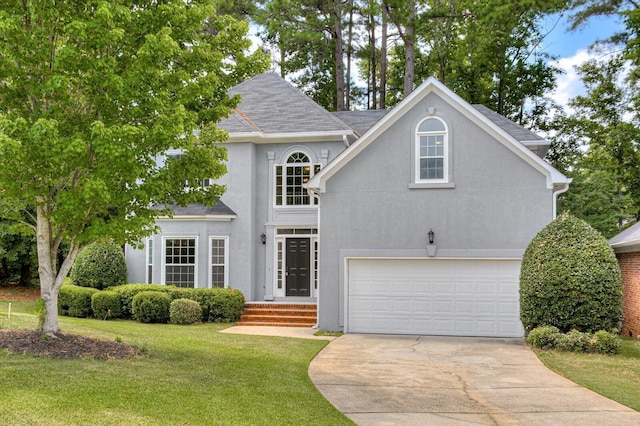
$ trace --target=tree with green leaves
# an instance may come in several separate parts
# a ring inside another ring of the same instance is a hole
[[[575,180],[568,191],[561,197],[560,208],[587,221],[606,236],[611,237],[620,231],[624,224],[640,219],[640,118],[633,104],[639,89],[626,75],[628,69],[626,61],[620,55],[602,60],[592,60],[581,65],[578,69],[587,92],[569,101],[573,111],[570,115],[556,117],[556,129],[560,136],[554,136],[550,157],[553,163]]]
[[[227,89],[248,76],[263,71],[269,63],[261,51],[248,55],[247,24],[223,15],[218,15],[211,0],[118,0],[58,1],[26,0],[1,2],[0,13],[0,216],[19,221],[36,233],[41,294],[47,309],[41,331],[53,337],[59,332],[56,297],[80,249],[95,240],[112,239],[118,243],[136,243],[156,230],[154,218],[172,213],[166,208],[152,208],[172,204],[203,203],[211,206],[225,190],[222,186],[198,187],[197,178],[217,178],[225,173],[225,150],[215,144],[227,136],[214,123],[231,113],[239,100],[228,96]],[[182,151],[182,157],[157,162],[169,149]],[[56,255],[63,242],[68,248],[60,263]]]

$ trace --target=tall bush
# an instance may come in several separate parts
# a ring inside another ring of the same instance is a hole
[[[568,214],[564,213],[540,231],[526,249],[521,266],[520,281],[520,316],[526,333],[539,326],[554,326],[565,332],[574,329],[590,332],[615,329],[622,317],[622,286],[619,266],[614,253],[605,238],[587,223]]]
[[[165,293],[157,291],[144,291],[137,294],[133,299],[132,309],[136,319],[141,322],[146,323],[166,323],[169,319],[169,312],[171,300],[169,296]]]
[[[83,287],[72,285],[63,285],[59,291],[58,302],[58,310],[60,315],[83,318],[88,318],[93,316],[92,307],[92,295],[99,291],[96,289]]]
[[[73,284],[80,286],[101,289],[126,283],[127,277],[127,271],[125,258],[121,248],[114,243],[96,242],[83,249],[78,255],[71,270],[70,275]]]

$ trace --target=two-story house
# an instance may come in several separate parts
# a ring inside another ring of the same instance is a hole
[[[496,336],[521,336],[518,306],[518,280],[520,259],[531,238],[554,217],[557,194],[567,189],[569,180],[541,159],[549,142],[484,107],[470,105],[433,78],[428,80],[391,111],[328,112],[276,74],[265,73],[243,82],[229,92],[243,98],[234,115],[218,124],[228,132],[228,173],[220,182],[228,187],[220,202],[211,208],[196,206],[175,209],[175,217],[157,221],[163,231],[147,241],[146,250],[126,249],[130,282],[144,282],[191,287],[232,287],[242,291],[247,301],[306,302],[318,304],[318,324],[321,329],[361,332]]]

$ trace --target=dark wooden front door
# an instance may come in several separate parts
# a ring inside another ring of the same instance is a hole
[[[285,272],[286,278],[286,296],[299,296],[310,297],[310,238],[286,238],[286,268]]]

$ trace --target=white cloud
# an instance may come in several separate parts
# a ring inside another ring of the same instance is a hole
[[[557,60],[550,64],[561,69],[564,73],[559,76],[557,80],[557,88],[551,93],[550,97],[568,110],[568,101],[572,98],[585,92],[584,86],[575,68],[581,65],[587,61],[597,56],[583,49],[577,51],[575,55]]]

